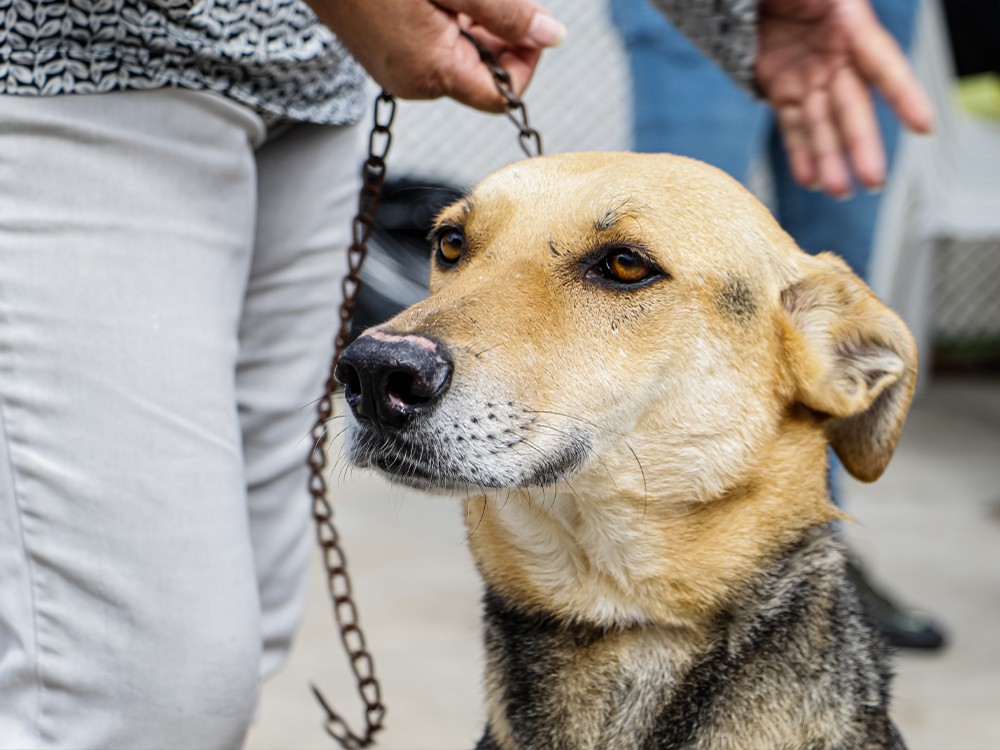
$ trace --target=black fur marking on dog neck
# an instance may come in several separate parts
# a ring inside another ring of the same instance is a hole
[[[575,750],[571,736],[562,735],[561,727],[554,723],[551,711],[554,682],[568,658],[601,639],[606,631],[588,626],[567,623],[546,614],[530,613],[511,606],[489,588],[484,597],[488,669],[500,671],[509,722],[519,749]],[[497,747],[488,732],[477,746],[477,750],[490,750]]]
[[[826,527],[810,530],[802,541],[774,558],[716,619],[709,629],[707,645],[689,666],[674,671],[653,653],[672,631],[658,626],[645,626],[653,640],[620,640],[629,631],[568,622],[548,614],[527,611],[488,589],[484,600],[488,685],[501,710],[516,750],[687,750],[691,748],[733,748],[742,735],[744,722],[749,736],[813,737],[800,750],[905,750],[904,745],[887,714],[889,673],[884,646],[864,616],[855,591],[844,573],[842,552]],[[488,729],[476,750],[499,750],[500,746]]]
[[[790,642],[799,612],[812,593],[808,581],[801,581],[784,595],[779,605],[770,610],[767,615],[752,623],[741,638],[748,648],[743,649],[726,638],[727,631],[738,629],[729,618],[721,617],[717,626],[718,638],[714,646],[688,673],[672,692],[670,701],[660,714],[646,748],[682,748],[696,740],[699,729],[712,723],[715,710],[727,710],[725,696],[728,686],[749,678],[757,665],[765,664]]]

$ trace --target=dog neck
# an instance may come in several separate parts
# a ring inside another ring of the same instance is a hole
[[[829,521],[841,515],[828,499],[825,445],[819,425],[801,418],[784,426],[739,483],[713,499],[686,501],[643,492],[620,481],[602,495],[583,493],[582,487],[602,486],[596,482],[572,480],[574,489],[469,499],[466,504],[470,546],[486,585],[487,696],[490,729],[483,748],[534,747],[558,748],[605,747],[604,738],[634,739],[655,728],[636,729],[635,717],[666,717],[674,706],[683,718],[702,697],[676,692],[702,670],[694,670],[720,648],[726,651],[761,623],[761,611],[794,617],[801,600],[781,580],[791,561],[805,555],[815,562],[799,567],[797,591],[817,595],[820,580],[836,580],[840,556],[829,534]],[[539,684],[560,686],[541,715],[552,727],[545,730],[548,744],[525,744],[513,736],[532,722],[514,714],[521,698],[528,715],[540,705]],[[588,744],[581,739],[587,732],[596,739]],[[664,486],[653,475],[647,485]],[[687,726],[670,720],[662,726]],[[611,725],[620,720],[621,733]]]
[[[759,463],[728,491],[711,500],[665,499],[624,483],[572,480],[572,485],[543,492],[520,491],[470,499],[465,505],[471,550],[487,586],[499,596],[532,611],[548,614],[565,621],[617,628],[651,624],[701,630],[766,559],[800,538],[804,530],[839,517],[827,491],[825,445],[818,427],[796,421],[780,432],[769,449],[759,453]],[[648,484],[659,487],[654,476]]]
[[[871,689],[859,699],[868,706],[884,705],[878,663],[834,662],[827,650],[843,655],[850,651],[833,641],[858,639],[858,634],[831,631],[829,612],[846,607],[842,555],[827,526],[805,531],[799,541],[769,560],[703,632],[657,624],[614,629],[567,622],[547,614],[528,611],[488,589],[485,599],[486,688],[489,723],[480,750],[583,750],[587,748],[723,748],[820,746],[807,739],[811,736],[851,738],[854,731],[868,732],[852,718],[832,714],[824,696],[839,677],[854,675],[862,668],[871,671]],[[763,670],[784,676],[747,689],[742,671],[753,674]],[[883,721],[885,715],[874,711],[865,721]],[[797,696],[794,707],[787,704],[788,695]],[[861,747],[859,743],[845,741],[844,747]],[[826,659],[827,669],[815,667]]]

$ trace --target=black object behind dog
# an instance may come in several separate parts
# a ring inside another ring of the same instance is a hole
[[[426,298],[430,256],[427,241],[427,236],[439,211],[462,196],[464,191],[454,185],[408,177],[386,181],[367,260],[362,270],[361,281],[351,333],[352,340],[367,328],[385,321],[407,307]]]

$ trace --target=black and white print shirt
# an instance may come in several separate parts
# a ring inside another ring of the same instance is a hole
[[[364,72],[335,37],[317,18],[303,0],[0,0],[0,94],[50,95],[79,94],[174,86],[218,92],[256,110],[266,121],[295,120],[326,124],[354,123],[361,115]],[[738,82],[749,89],[756,46],[756,0],[653,0],[655,5]]]
[[[364,72],[330,31],[318,21],[311,9],[301,0],[0,0],[0,94],[52,95],[94,93],[173,86],[221,93],[256,110],[267,122],[285,119],[342,125],[360,118]]]

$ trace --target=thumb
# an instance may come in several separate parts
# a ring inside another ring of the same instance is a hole
[[[563,41],[566,35],[565,27],[549,13],[529,0],[434,0],[438,6],[452,12],[466,14],[474,22],[511,44],[536,48],[556,46]]]

